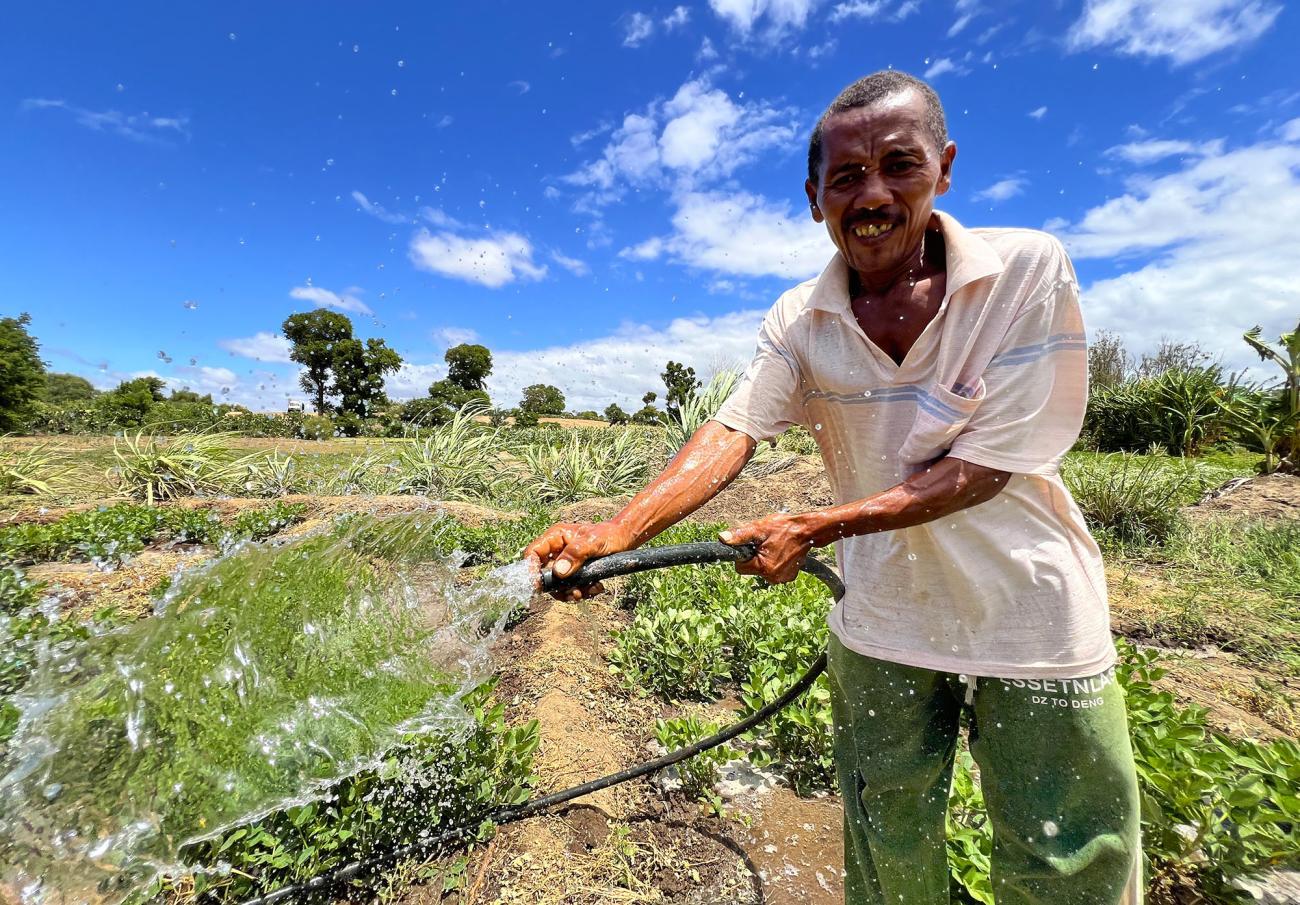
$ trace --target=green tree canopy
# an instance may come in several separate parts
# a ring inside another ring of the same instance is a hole
[[[565,406],[565,398],[562,392],[556,387],[544,384],[534,384],[524,389],[523,394],[519,407],[521,411],[539,415],[558,415],[563,413]]]
[[[290,359],[306,368],[300,378],[300,386],[311,398],[317,414],[325,414],[330,410],[325,398],[330,394],[335,360],[335,347],[338,342],[353,339],[351,321],[342,314],[322,308],[314,311],[290,315],[282,324],[282,331],[292,345]]]
[[[21,427],[32,409],[32,405],[45,390],[45,366],[39,355],[39,345],[27,329],[30,324],[30,316],[24,312],[17,317],[0,317],[0,431],[12,431]]]
[[[633,423],[651,425],[662,423],[662,413],[652,405],[648,404],[630,416]]]
[[[97,397],[95,402],[96,408],[104,412],[111,423],[127,427],[140,426],[154,405],[164,400],[165,381],[157,377],[146,376],[120,382],[117,387]]]
[[[604,409],[604,418],[612,425],[618,425],[627,424],[631,417],[616,403],[612,403]]]
[[[168,402],[179,403],[186,403],[213,404],[211,394],[200,394],[187,388],[183,388],[178,390],[173,390],[167,400]]]
[[[492,357],[490,352],[485,346],[477,344],[460,344],[447,350],[444,357],[448,365],[448,373],[447,380],[466,391],[484,390],[486,378],[490,375],[492,368]]]
[[[650,406],[657,400],[657,392],[651,391],[645,394],[642,401],[644,406]]]
[[[53,405],[61,405],[71,403],[89,401],[96,396],[97,392],[91,383],[86,379],[77,375],[66,373],[47,373],[43,400]]]
[[[335,396],[339,399],[338,412],[352,416],[348,423],[367,416],[388,401],[384,391],[385,376],[400,369],[402,358],[381,339],[372,338],[362,341],[354,337],[351,320],[343,315],[324,308],[289,316],[282,325],[283,333],[293,346],[289,358],[305,367],[299,384],[311,397],[318,414],[324,414],[331,410],[326,397]]]
[[[696,378],[694,369],[670,360],[661,376],[667,389],[666,404],[667,413],[671,416],[676,416],[680,406],[686,402],[703,385]]]

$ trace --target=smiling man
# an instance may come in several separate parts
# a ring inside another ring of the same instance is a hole
[[[825,224],[838,252],[819,277],[785,292],[763,320],[756,355],[734,394],[653,482],[608,523],[552,526],[526,553],[566,575],[587,559],[638,546],[704,504],[739,474],[758,444],[797,424],[810,429],[819,446],[838,505],[819,511],[773,515],[723,532],[724,543],[757,543],[758,555],[737,568],[776,583],[792,580],[810,549],[833,543],[848,592],[830,614],[830,678],[838,778],[845,809],[846,902],[936,905],[949,901],[945,848],[946,804],[963,710],[994,832],[993,889],[999,905],[1105,905],[1140,901],[1137,787],[1121,689],[1113,681],[1114,654],[1100,554],[1058,473],[1059,462],[1078,437],[1087,397],[1084,332],[1073,268],[1056,239],[1031,229],[967,229],[933,205],[950,188],[956,145],[948,139],[942,106],[928,84],[891,70],[848,85],[817,122],[809,146],[807,191],[812,219]],[[570,593],[574,599],[602,590],[597,586]]]

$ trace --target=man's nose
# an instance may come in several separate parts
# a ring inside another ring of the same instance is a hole
[[[892,195],[879,171],[864,170],[863,177],[860,181],[857,193],[853,199],[855,206],[871,209],[881,207],[888,204],[892,201]]]

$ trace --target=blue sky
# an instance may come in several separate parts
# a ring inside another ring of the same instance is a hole
[[[967,225],[1048,228],[1067,242],[1079,271],[1090,329],[1114,329],[1139,353],[1166,337],[1199,341],[1235,368],[1252,362],[1239,334],[1258,322],[1274,337],[1299,317],[1300,81],[1287,63],[1300,36],[1296,13],[1275,0],[1077,0],[994,4],[981,0],[744,0],[629,5],[484,1],[468,4],[160,4],[31,3],[10,9],[0,62],[2,314],[30,313],[48,365],[107,386],[142,372],[267,410],[301,396],[278,327],[288,314],[325,304],[350,314],[360,336],[382,335],[409,363],[388,385],[394,398],[414,396],[444,374],[447,345],[475,339],[495,351],[494,401],[512,406],[524,384],[555,382],[575,409],[638,404],[670,357],[704,372],[749,358],[760,316],[783,289],[818,272],[832,250],[822,228],[808,220],[802,191],[808,129],[826,104],[853,78],[889,66],[930,78],[943,99],[958,152],[953,190],[939,205]]]

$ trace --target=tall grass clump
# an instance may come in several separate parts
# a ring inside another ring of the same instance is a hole
[[[396,493],[424,495],[436,499],[452,501],[481,501],[494,499],[505,482],[500,457],[500,431],[478,424],[473,419],[487,413],[487,407],[473,402],[458,410],[450,421],[426,432],[418,439],[402,446],[394,463],[391,490]]]
[[[0,440],[0,495],[31,495],[48,496],[54,494],[67,474],[72,470],[68,457],[61,449],[45,444],[26,449],[19,448],[4,440]]]
[[[108,470],[108,477],[118,491],[129,498],[150,504],[182,497],[223,491],[246,465],[247,457],[237,459],[230,453],[229,444],[234,434],[215,432],[182,432],[166,438],[141,431],[133,435],[125,434],[114,439],[113,453],[116,464]]]
[[[1167,552],[1174,561],[1202,572],[1214,572],[1229,575],[1284,600],[1300,600],[1300,519],[1245,520],[1220,518],[1202,521],[1189,525],[1173,539]],[[1292,607],[1295,619],[1300,622],[1300,608]]]
[[[647,446],[638,433],[625,430],[600,430],[570,435],[558,446],[535,444],[516,446],[515,450],[522,462],[521,488],[530,500],[546,505],[563,504],[597,496],[611,496],[634,493],[645,483],[651,462]]]
[[[343,536],[319,535],[279,547],[246,547],[180,580],[168,593],[157,616],[49,653],[15,701],[22,714],[11,748],[23,756],[5,763],[8,773],[0,782],[0,875],[14,889],[39,879],[73,898],[104,884],[137,884],[178,863],[183,850],[280,810],[310,802],[347,777],[379,767],[385,754],[409,737],[457,734],[469,725],[459,698],[482,680],[483,656],[478,622],[465,608],[498,605],[497,596],[527,595],[528,588],[494,584],[482,593],[452,592],[454,571],[439,559],[428,561],[419,589],[404,581],[401,567],[437,524],[425,516],[380,521],[357,519]]]
[[[1184,468],[1170,465],[1162,456],[1113,455],[1068,458],[1063,465],[1062,477],[1083,514],[1088,525],[1100,542],[1123,548],[1162,544],[1169,539],[1180,523],[1179,507],[1187,498],[1189,490],[1197,484],[1195,474]]]
[[[1194,455],[1209,444],[1230,438],[1233,433],[1230,416],[1224,406],[1228,392],[1222,368],[1212,365],[1175,367],[1149,376],[1135,376],[1114,385],[1096,387],[1090,394],[1084,428],[1084,435],[1095,447],[1104,451],[1142,451],[1157,443],[1172,455]]]

